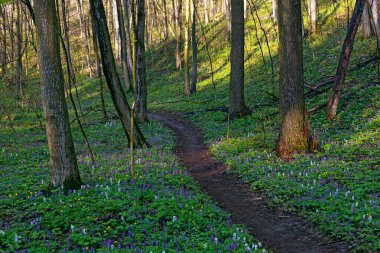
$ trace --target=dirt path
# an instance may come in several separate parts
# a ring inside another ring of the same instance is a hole
[[[283,214],[280,210],[274,210],[268,207],[266,197],[262,194],[251,190],[249,186],[243,184],[236,175],[225,174],[225,166],[215,161],[204,144],[203,136],[200,130],[190,122],[175,114],[163,112],[158,112],[150,115],[150,118],[157,120],[173,130],[177,134],[176,149],[175,151],[182,160],[185,166],[199,183],[203,191],[213,198],[219,206],[231,214],[233,222],[243,224],[247,227],[252,235],[265,245],[266,248],[271,249],[275,252],[344,252],[348,251],[346,244],[335,242],[331,243],[324,241],[323,237],[317,233],[313,226],[304,222],[300,217]]]

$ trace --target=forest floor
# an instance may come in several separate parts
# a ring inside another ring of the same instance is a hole
[[[215,160],[204,143],[202,131],[189,121],[180,116],[178,113],[162,112],[155,112],[150,114],[150,118],[158,121],[173,130],[176,135],[176,145],[175,152],[181,159],[187,169],[199,183],[202,190],[210,196],[223,209],[231,214],[232,222],[245,225],[253,236],[263,243],[266,248],[271,249],[275,252],[348,252],[348,245],[344,242],[332,241],[327,239],[311,224],[306,222],[300,217],[293,214],[286,213],[279,208],[275,208],[269,207],[266,195],[259,191],[253,191],[249,186],[245,184],[235,174],[227,174],[225,165]]]

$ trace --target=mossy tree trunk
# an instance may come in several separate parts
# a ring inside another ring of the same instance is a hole
[[[77,162],[70,126],[67,106],[64,94],[64,77],[60,58],[59,33],[55,0],[40,0],[35,6],[36,23],[39,46],[39,59],[40,73],[42,88],[42,97],[43,105],[46,121],[46,129],[50,155],[51,175],[50,187],[56,187],[63,186],[66,190],[79,188],[82,183],[78,169]]]
[[[130,142],[131,134],[131,110],[124,92],[121,83],[116,67],[115,57],[114,56],[111,43],[110,36],[107,24],[104,6],[102,0],[90,0],[90,10],[96,31],[102,60],[103,70],[114,105],[122,124],[124,130],[129,142]],[[141,147],[147,145],[147,143],[137,124],[136,123],[134,133],[132,137],[136,147]]]
[[[278,22],[279,26],[279,41],[280,75],[280,94],[279,98],[280,112],[280,131],[276,149],[279,156],[284,159],[289,159],[295,154],[310,151],[312,142],[309,126],[306,114],[306,109],[305,105],[303,81],[303,55],[302,32],[301,5],[301,0],[283,0],[278,2],[279,4]]]
[[[232,0],[232,4],[231,9],[232,13],[231,36],[231,72],[229,92],[229,113],[231,118],[245,116],[249,114],[250,112],[245,103],[244,96],[244,5],[243,1],[239,0]]]

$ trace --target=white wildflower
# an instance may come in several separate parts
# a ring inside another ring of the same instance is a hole
[[[203,246],[205,250],[207,247],[207,243],[203,243],[205,244]]]
[[[177,217],[175,216],[173,216],[172,220],[173,222],[177,221]]]
[[[2,230],[0,230],[0,233],[3,237],[5,234],[6,233]]]

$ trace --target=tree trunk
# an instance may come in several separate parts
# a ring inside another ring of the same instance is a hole
[[[22,53],[22,49],[23,37],[22,33],[23,29],[23,21],[22,16],[21,3],[20,2],[16,2],[17,19],[16,23],[17,33],[16,59],[16,74],[15,79],[18,91],[20,98],[22,98],[23,94],[23,70]]]
[[[233,0],[224,0],[225,16],[226,14],[227,28],[230,33],[231,31],[231,1],[235,1]],[[238,0],[241,1],[243,0]]]
[[[115,49],[116,61],[120,63],[122,59],[121,48],[121,42],[120,33],[119,20],[117,7],[118,3],[117,4],[116,0],[112,0],[112,14],[114,27],[115,43]]]
[[[50,155],[51,175],[50,187],[56,187],[63,186],[65,190],[72,189],[78,189],[82,183],[78,169],[72,136],[70,126],[67,106],[64,94],[64,77],[60,58],[59,33],[55,1],[53,0],[41,0],[35,6],[36,24],[39,41],[39,55],[40,73],[42,89],[42,97],[43,105],[46,121],[46,129]]]
[[[167,41],[169,37],[169,29],[168,20],[167,9],[167,5],[166,0],[162,0],[163,9],[164,21],[164,35],[165,41]]]
[[[369,38],[371,35],[371,25],[369,13],[369,7],[368,2],[365,2],[363,10],[362,18],[363,32],[363,37],[365,38]]]
[[[372,19],[373,19],[375,34],[376,32],[377,42],[378,46],[380,46],[380,27],[378,11],[378,0],[372,0],[371,3],[371,7]]]
[[[106,109],[104,94],[104,85],[102,77],[102,69],[100,59],[98,41],[98,37],[94,22],[94,20],[92,20],[93,39],[93,44],[95,56],[95,63],[96,67],[97,77],[99,80],[99,89],[102,114],[103,114],[103,118],[106,122],[108,119],[108,117]],[[91,18],[92,19],[92,15]]]
[[[275,23],[279,22],[278,21],[278,0],[272,0],[272,16]]]
[[[182,0],[175,0],[178,1],[176,13],[176,50],[175,54],[176,58],[176,68],[181,70],[182,66],[181,54],[182,48],[182,28],[183,30],[182,23]],[[186,1],[188,0],[184,0]]]
[[[77,0],[77,4],[79,13],[80,21],[82,24],[82,31],[84,35],[85,43],[87,64],[89,73],[89,76],[92,77],[93,72],[92,70],[91,57],[90,38],[90,34],[88,24],[85,17],[85,13],[83,4],[82,0]]]
[[[190,1],[192,0],[185,0],[185,11],[184,32],[184,74],[185,94],[190,96],[191,92],[190,80],[189,71],[190,67],[189,60],[189,45],[190,35],[189,37],[190,29]]]
[[[317,27],[317,15],[318,9],[317,4],[317,0],[310,0],[309,5],[310,24],[310,29],[311,33],[314,33],[316,31]]]
[[[139,121],[142,122],[147,121],[147,92],[146,77],[145,54],[145,46],[144,42],[145,30],[145,0],[137,0],[137,24],[135,29],[136,45],[136,95],[136,114]]]
[[[205,25],[208,25],[209,21],[209,0],[203,0],[204,8],[204,15]]]
[[[2,19],[2,28],[1,26],[2,32],[2,38],[1,57],[1,62],[2,70],[1,77],[4,78],[6,74],[7,64],[6,65],[7,59],[7,26],[6,11],[4,7],[2,6],[0,6],[0,12]]]
[[[367,0],[357,0],[356,2],[354,11],[350,21],[346,37],[344,41],[336,74],[334,83],[333,92],[329,100],[327,109],[327,113],[326,115],[327,119],[332,120],[336,116],[339,99],[342,93],[344,87],[344,83],[347,72],[348,67],[350,58],[352,51],[356,34],[359,26],[363,11],[365,2]]]
[[[98,39],[99,47],[102,57],[103,69],[115,108],[121,121],[123,128],[128,139],[130,141],[131,126],[130,122],[131,112],[127,99],[123,91],[120,79],[116,68],[116,64],[112,49],[109,31],[107,25],[104,7],[102,0],[90,0],[91,13]],[[133,142],[136,147],[141,147],[147,145],[147,143],[137,124],[136,123],[133,137]]]
[[[131,18],[130,12],[130,8],[131,8],[130,4],[130,0],[123,0],[124,9],[126,22],[125,28],[126,26],[126,42],[127,50],[128,64],[129,74],[131,74],[133,66],[132,65],[132,52],[131,43],[130,24],[130,16]]]
[[[280,92],[279,102],[280,106],[280,131],[276,149],[279,156],[284,159],[289,159],[296,153],[308,152],[311,148],[312,139],[306,114],[305,99],[304,100],[303,60],[302,27],[301,10],[301,0],[283,0],[279,2],[279,36]]]
[[[196,27],[196,5],[194,1],[193,6],[193,11],[192,30],[192,56],[193,60],[192,69],[192,78],[191,91],[190,89],[191,94],[195,93],[196,92],[197,78],[197,58],[198,50],[197,46]]]
[[[236,0],[232,0],[231,12],[232,16],[231,37],[231,75],[230,80],[229,103],[229,114],[231,118],[242,117],[249,114],[250,111],[245,104],[244,97],[244,5],[243,1]]]
[[[124,18],[122,9],[121,0],[114,0],[116,1],[116,5],[118,21],[119,33],[121,45],[121,57],[123,74],[125,87],[125,92],[127,92],[132,89],[129,77],[130,70],[129,69],[128,62],[127,47],[126,32],[124,24]]]

